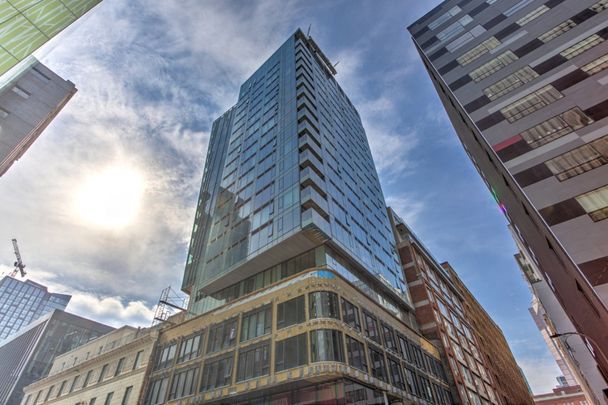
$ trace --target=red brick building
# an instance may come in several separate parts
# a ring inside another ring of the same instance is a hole
[[[590,405],[583,392],[579,386],[570,386],[566,387],[555,387],[551,393],[536,395],[534,397],[535,404],[540,405]]]
[[[442,267],[400,217],[389,208],[389,214],[395,235],[397,250],[403,266],[403,271],[414,306],[416,318],[423,335],[433,343],[442,348],[444,367],[449,370],[455,403],[476,405],[487,404],[534,404],[526,383],[513,357],[501,331],[492,321],[451,269]],[[482,340],[492,340],[504,343],[493,356],[487,356],[487,350]]]

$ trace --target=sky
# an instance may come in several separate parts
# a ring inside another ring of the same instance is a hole
[[[56,292],[73,294],[68,311],[113,325],[150,326],[160,291],[167,286],[180,287],[212,121],[237,101],[239,87],[297,28],[308,29],[326,55],[337,65],[337,79],[361,115],[388,204],[403,216],[439,261],[449,261],[482,305],[503,330],[518,361],[535,393],[550,391],[560,373],[529,314],[530,293],[512,256],[517,251],[507,229],[507,222],[461,146],[405,28],[437,5],[440,1],[294,1],[104,0],[99,6],[35,53],[54,72],[75,84],[79,91],[27,152],[0,180],[0,275],[12,270],[13,254],[10,240],[17,237],[29,277]]]

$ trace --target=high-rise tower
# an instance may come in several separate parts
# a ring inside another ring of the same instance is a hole
[[[384,297],[398,308],[410,308],[410,302],[395,250],[383,195],[364,130],[357,112],[334,78],[335,70],[313,40],[298,32],[276,52],[241,86],[238,103],[214,123],[211,136],[183,287],[191,296],[191,312],[200,313],[306,268],[317,260],[349,263],[341,267],[347,277],[360,279],[372,294]],[[271,270],[297,257],[307,258],[307,252],[324,245],[324,256],[298,260],[296,265],[262,278],[263,270]]]
[[[49,293],[47,287],[30,280],[23,281],[7,276],[0,280],[0,341],[17,332],[32,322],[55,309],[64,310],[71,299],[70,295],[54,293]]]
[[[312,39],[298,30],[242,85],[238,103],[214,122],[182,288],[191,295],[187,320],[161,331],[144,399],[147,405],[190,403],[220,404],[281,403],[355,404],[362,403],[453,404],[438,348],[420,335],[394,245],[394,239],[368,143],[357,112],[334,78],[335,69]]]
[[[545,292],[552,294],[570,320],[573,328],[559,330],[556,339],[568,340],[583,375],[598,401],[607,401],[608,385],[608,241],[608,25],[608,0],[447,0],[409,27],[412,37],[460,139],[468,154],[511,224],[514,237],[535,274],[533,278],[547,285]],[[562,315],[549,312],[551,298],[540,298],[549,316],[558,320]]]

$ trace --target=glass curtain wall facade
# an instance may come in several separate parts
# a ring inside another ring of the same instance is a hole
[[[17,332],[21,329],[42,316],[51,312],[55,309],[64,310],[72,297],[69,295],[53,293],[49,293],[47,287],[34,282],[30,280],[23,281],[7,276],[0,281],[0,341]]]
[[[7,405],[19,405],[23,397],[23,388],[35,381],[45,377],[49,374],[55,357],[71,350],[93,339],[110,332],[114,329],[103,324],[58,310],[57,309],[32,323],[18,333],[1,342],[0,349],[0,404]]]
[[[102,0],[30,0],[26,1],[20,0],[0,1],[0,75],[5,73],[30,55],[37,49],[79,18],[100,2]]]
[[[334,78],[335,70],[313,40],[298,30],[242,85],[237,104],[214,122],[182,289],[191,294],[190,311],[200,313],[227,302],[225,291],[250,292],[302,270],[332,261],[363,286],[368,286],[396,306],[409,308],[409,298],[395,250],[385,204],[366,136],[357,112]],[[326,246],[329,253],[306,253],[319,246]],[[247,279],[252,281],[243,287]]]
[[[597,402],[608,402],[608,359],[601,353],[608,353],[608,220],[608,70],[608,0],[450,0],[443,2],[408,28],[442,102],[466,151],[511,225],[513,235],[571,321],[574,328],[557,332],[578,332],[588,337],[570,336],[567,341],[573,348],[573,356],[587,382],[580,385],[591,387]],[[560,318],[561,314],[548,314],[553,318]],[[594,359],[590,362],[585,359],[588,355]]]

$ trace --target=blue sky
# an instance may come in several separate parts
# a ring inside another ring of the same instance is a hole
[[[262,1],[130,0],[106,0],[91,13],[38,51],[39,58],[61,76],[75,83],[79,92],[20,161],[0,179],[0,243],[0,274],[13,262],[10,238],[17,237],[32,279],[48,284],[56,291],[75,295],[68,310],[116,325],[127,323],[149,325],[153,307],[162,287],[180,285],[211,122],[237,100],[239,86],[298,27],[308,30],[337,67],[337,78],[362,116],[388,203],[413,226],[419,236],[440,261],[449,261],[484,307],[504,331],[535,392],[551,390],[559,373],[529,314],[530,295],[513,258],[515,251],[502,214],[462,149],[405,28],[440,2],[436,1]],[[111,230],[88,222],[74,213],[74,201],[88,178],[110,167],[130,167],[143,179],[144,187],[132,224]]]

